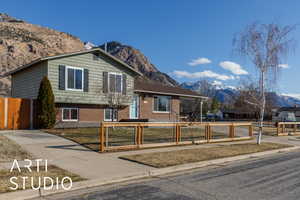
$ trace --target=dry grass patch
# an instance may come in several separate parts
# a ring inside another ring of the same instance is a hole
[[[154,167],[159,168],[167,167],[172,166],[183,164],[203,161],[235,156],[240,155],[253,153],[271,150],[283,148],[292,147],[289,145],[274,143],[263,143],[260,145],[253,143],[244,143],[242,144],[221,145],[216,147],[199,148],[193,149],[180,150],[165,152],[161,152],[149,153],[133,155],[124,156],[120,157],[120,158],[140,163]]]
[[[77,143],[93,150],[98,151],[99,149],[99,128],[67,128],[65,129],[55,129],[45,130],[46,132],[60,136],[73,141]],[[108,128],[108,146],[113,146],[134,145],[135,139],[135,131],[133,127],[117,127],[113,128]],[[144,136],[143,134],[144,144],[170,142],[174,142],[175,136],[175,129],[172,127],[157,128],[153,127],[144,128]],[[204,127],[199,128],[197,127],[193,127],[189,128],[185,127],[182,130],[182,141],[186,141],[199,140],[204,139],[205,131]],[[229,136],[226,134],[214,131],[213,134],[215,138],[225,138]]]
[[[20,147],[22,146],[20,146],[14,142],[8,139],[7,137],[0,135],[0,163],[3,162],[9,162],[15,160],[13,159],[22,160],[27,159],[31,159],[33,158],[32,155],[27,152]]]
[[[59,181],[60,184],[63,178],[67,176],[71,178],[73,182],[85,180],[79,176],[62,169],[55,166],[48,166],[48,169],[46,173],[44,169],[45,168],[41,167],[40,168],[40,172],[36,172],[36,168],[32,168],[32,172],[29,172],[28,169],[22,168],[20,173],[17,169],[14,169],[14,171],[10,172],[10,170],[0,170],[0,193],[11,192],[16,190],[12,190],[8,187],[16,187],[15,185],[10,182],[10,178],[13,177],[17,177],[17,180],[13,180],[14,182],[18,184],[20,190],[23,186],[23,181],[22,177],[29,177],[26,181],[25,187],[26,189],[30,189],[32,188],[31,184],[31,177],[33,177],[33,185],[35,188],[39,186],[39,177],[41,177],[41,188],[43,184],[43,177],[51,177],[55,182],[57,177]],[[49,186],[51,183],[48,181],[46,185]]]

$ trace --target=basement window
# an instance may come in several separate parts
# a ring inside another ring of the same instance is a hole
[[[62,121],[78,121],[78,108],[63,108],[62,111]]]

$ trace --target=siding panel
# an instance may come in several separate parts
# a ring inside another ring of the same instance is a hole
[[[134,73],[117,63],[101,55],[99,60],[93,60],[93,53],[84,54],[54,59],[48,61],[48,76],[52,86],[55,97],[55,101],[58,103],[71,103],[94,104],[108,104],[108,95],[103,93],[103,72],[115,72],[119,73],[126,74],[127,78],[126,82],[127,88],[126,94],[127,100],[123,100],[125,105],[130,105],[133,93],[134,79]],[[89,88],[88,92],[77,91],[63,90],[59,90],[59,69],[59,65],[71,66],[76,67],[80,67],[89,70]]]
[[[22,98],[35,99],[37,98],[40,85],[40,83],[43,77],[47,75],[47,62],[45,61],[40,63],[39,63],[32,66],[17,73],[12,76],[12,97],[18,98]]]

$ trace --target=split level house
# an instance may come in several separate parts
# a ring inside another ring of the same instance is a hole
[[[103,121],[157,121],[161,122],[166,121],[178,121],[180,118],[180,98],[194,98],[205,99],[197,93],[178,87],[167,86],[157,83],[149,82],[142,78],[142,74],[125,63],[99,48],[47,57],[36,60],[29,64],[20,67],[15,70],[10,72],[12,85],[11,96],[16,98],[37,99],[40,83],[43,77],[47,76],[51,84],[55,99],[55,103],[57,110],[57,127],[81,127],[98,126]]]

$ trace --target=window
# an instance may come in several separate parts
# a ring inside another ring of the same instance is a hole
[[[104,121],[113,121],[117,121],[117,116],[118,114],[117,109],[106,108],[104,111]],[[113,117],[113,120],[112,119]]]
[[[154,96],[154,111],[157,112],[169,112],[170,110],[170,97],[166,96]]]
[[[109,73],[109,91],[113,93],[122,93],[122,76],[121,74],[113,73]]]
[[[66,77],[67,89],[70,90],[83,90],[83,70],[82,68],[78,68],[67,66],[66,69],[67,70]]]
[[[65,121],[78,121],[78,108],[63,108],[62,115],[62,120]]]

